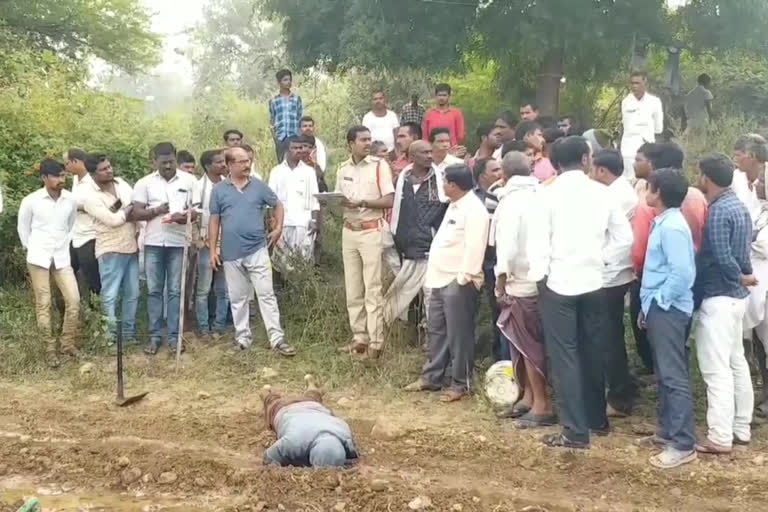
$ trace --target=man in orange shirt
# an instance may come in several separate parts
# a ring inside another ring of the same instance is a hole
[[[463,114],[461,110],[450,105],[452,91],[450,85],[444,83],[437,85],[435,91],[436,103],[436,107],[429,110],[424,118],[422,130],[423,137],[428,137],[432,130],[440,127],[449,129],[452,149],[451,153],[460,158],[464,157],[466,153],[466,148],[462,146],[465,136],[465,123]]]

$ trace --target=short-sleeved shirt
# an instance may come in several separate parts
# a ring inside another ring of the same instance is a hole
[[[693,89],[686,95],[684,107],[685,109],[686,117],[689,123],[696,122],[707,121],[708,117],[707,104],[714,99],[711,91],[700,85]]]
[[[350,158],[342,164],[337,174],[336,191],[344,194],[348,199],[356,201],[367,201],[376,200],[395,192],[393,182],[391,170],[389,164],[385,161],[372,156],[368,156],[356,164]],[[384,210],[367,208],[344,208],[344,221],[352,223],[358,223],[374,221],[384,218]]]
[[[210,215],[220,216],[221,230],[221,255],[222,261],[234,261],[252,254],[264,247],[266,243],[266,237],[264,227],[264,210],[268,207],[275,207],[279,202],[277,196],[263,181],[251,178],[243,189],[239,190],[229,178],[213,186],[210,201]]]
[[[190,174],[177,170],[175,175],[168,181],[156,171],[140,179],[133,188],[133,203],[143,203],[147,208],[155,208],[165,203],[169,204],[169,214],[182,213],[191,205],[199,202],[199,192],[195,178]],[[181,224],[163,222],[165,215],[158,215],[147,222],[144,232],[144,245],[164,247],[184,247],[186,235],[186,226]]]

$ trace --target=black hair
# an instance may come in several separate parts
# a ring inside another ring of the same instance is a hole
[[[46,158],[41,161],[40,167],[40,171],[41,175],[58,175],[65,171],[65,167],[63,163],[51,158]]]
[[[538,129],[541,130],[541,126],[538,122],[534,121],[522,121],[517,125],[515,133],[515,138],[518,140],[522,140],[529,134],[534,132]]]
[[[631,72],[630,77],[630,78],[637,77],[642,77],[642,78],[647,80],[647,74],[645,71],[639,70],[635,70]]]
[[[99,164],[103,162],[108,160],[108,156],[105,154],[92,154],[87,155],[84,161],[86,169],[89,174],[94,174],[97,170]]]
[[[711,76],[705,73],[701,73],[697,78],[697,83],[700,85],[707,87],[711,84]]]
[[[720,187],[728,187],[732,184],[734,171],[734,165],[731,159],[724,154],[716,153],[699,161],[699,165],[701,172],[714,183]]]
[[[556,128],[556,119],[552,116],[538,116],[536,122],[541,126],[542,130],[552,128]]]
[[[255,152],[252,146],[248,144],[241,144],[241,146],[240,147],[249,153],[255,153]]]
[[[374,88],[372,94],[372,95],[376,96],[375,95],[380,93],[381,94],[382,94],[386,99],[387,95],[383,88]]]
[[[417,93],[413,93],[411,96],[411,102],[410,104],[412,108],[417,108],[418,106],[419,94]]]
[[[488,163],[494,159],[490,158],[483,158],[475,161],[475,165],[473,171],[473,178],[475,183],[479,182],[480,177],[485,173]]]
[[[421,139],[423,137],[423,133],[422,128],[420,124],[415,122],[408,122],[401,125],[400,128],[407,128],[412,138],[415,140]]]
[[[308,115],[304,115],[300,120],[300,124],[304,123],[305,122],[311,122],[314,126],[315,122],[314,119],[310,116]]]
[[[275,76],[277,81],[280,82],[284,77],[289,76],[292,78],[292,73],[290,70],[286,69],[282,69],[277,72]]]
[[[547,128],[542,131],[543,138],[547,144],[552,144],[557,140],[561,138],[565,137],[565,133],[562,129],[558,128]]]
[[[77,160],[85,162],[86,158],[88,156],[84,150],[77,148],[70,148],[67,153],[67,159],[70,161]]]
[[[523,153],[529,148],[533,149],[532,144],[522,140],[512,140],[514,141],[509,141],[503,144],[502,149],[502,159],[508,153],[515,151]]]
[[[207,150],[202,153],[200,159],[200,163],[205,171],[207,171],[207,169],[212,163],[214,157],[222,153],[222,149],[216,149],[214,150]]]
[[[362,125],[356,125],[351,127],[348,131],[346,135],[346,139],[348,143],[352,143],[352,142],[356,141],[359,134],[365,132],[370,132],[369,128]]]
[[[229,129],[224,132],[223,138],[226,142],[228,139],[229,135],[233,134],[238,135],[243,140],[244,136],[242,132],[236,129]]]
[[[517,125],[519,121],[517,114],[509,110],[501,111],[496,117],[496,121],[500,119],[512,128],[514,129]]]
[[[602,149],[595,156],[593,162],[594,167],[603,167],[609,170],[614,176],[619,177],[623,174],[624,168],[623,158],[620,152],[614,149]]]
[[[448,134],[450,137],[450,129],[446,127],[437,127],[433,129],[432,129],[429,135],[429,141],[430,143],[434,143],[437,136],[437,135],[444,134]]]
[[[647,157],[646,158],[650,159],[650,156],[655,150],[656,143],[648,142],[644,142],[638,149],[636,153],[640,153]]]
[[[472,190],[474,186],[473,175],[469,167],[464,164],[457,164],[446,167],[444,175],[444,181],[447,183],[455,183],[462,191],[468,191]]]
[[[286,148],[292,143],[305,143],[302,136],[298,135],[292,135],[288,137],[287,137],[284,142]]]
[[[584,156],[590,154],[590,148],[589,144],[585,138],[580,136],[570,136],[559,140],[553,145],[552,150],[553,160],[558,163],[559,169],[580,167]]]
[[[193,154],[186,150],[179,150],[177,156],[177,160],[178,164],[191,163],[195,164],[196,160]]]
[[[450,85],[446,83],[441,83],[436,85],[435,90],[435,94],[438,94],[442,92],[446,92],[450,95],[452,94],[452,90]]]
[[[520,104],[520,108],[525,108],[523,107],[530,106],[534,112],[539,110],[538,106],[536,102],[532,100],[525,100]]]
[[[153,159],[157,159],[160,155],[172,155],[175,157],[177,153],[175,146],[169,142],[162,142],[157,144],[153,147],[152,152]]]
[[[681,172],[675,169],[669,168],[664,168],[654,171],[648,178],[650,190],[653,192],[658,192],[662,203],[668,208],[679,208],[683,202],[688,192],[688,184],[685,178]]]
[[[675,143],[670,142],[656,144],[651,148],[650,153],[645,153],[651,163],[653,170],[664,168],[682,169],[685,155],[681,147]]]
[[[301,136],[300,137],[300,141],[312,147],[312,148],[316,147],[316,138],[313,136],[307,135],[303,135]]]
[[[480,138],[484,137],[488,137],[495,127],[495,123],[483,123],[477,128],[476,133],[477,137]]]

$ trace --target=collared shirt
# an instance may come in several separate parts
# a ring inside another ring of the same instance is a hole
[[[131,254],[138,252],[136,236],[136,225],[132,222],[126,222],[126,208],[131,204],[133,191],[130,185],[120,178],[114,178],[114,184],[116,196],[104,191],[93,181],[88,185],[88,190],[84,197],[83,205],[87,214],[92,217],[96,234],[95,253],[96,258],[108,253]],[[111,211],[118,198],[122,204],[121,208],[116,211]]]
[[[250,179],[242,190],[238,189],[229,178],[214,186],[210,201],[210,215],[220,216],[221,236],[221,257],[223,261],[234,261],[250,255],[263,248],[266,244],[266,238],[264,226],[264,210],[268,207],[275,207],[279,202],[277,196],[263,181],[256,179]]]
[[[369,129],[372,137],[372,141],[380,141],[384,143],[388,151],[392,151],[395,147],[394,130],[400,126],[399,120],[395,112],[387,110],[384,116],[378,116],[372,111],[368,112],[362,119],[362,125]]]
[[[270,119],[275,128],[275,136],[279,142],[290,136],[300,134],[300,120],[303,115],[303,104],[300,96],[291,93],[290,95],[286,96],[279,94],[269,100],[269,105]]]
[[[621,153],[625,158],[634,157],[641,144],[655,141],[655,135],[663,132],[664,120],[662,101],[657,97],[647,92],[639,100],[632,92],[626,96],[622,102],[622,112],[623,134],[621,144]]]
[[[543,215],[547,242],[541,246],[542,253],[531,258],[531,274],[536,282],[548,275],[547,286],[557,294],[568,296],[585,294],[602,288],[605,280],[613,277],[606,273],[606,264],[620,260],[630,251],[632,244],[632,232],[626,216],[606,187],[592,180],[582,170],[571,170],[561,174],[543,189],[542,200]]]
[[[754,183],[750,184],[746,173],[736,168],[733,174],[733,179],[731,188],[736,195],[746,207],[750,215],[753,225],[755,224],[762,210],[762,206],[757,194],[757,186],[759,186],[759,179]]]
[[[17,229],[22,245],[27,251],[26,261],[31,264],[48,269],[53,264],[57,270],[71,266],[69,247],[71,239],[71,232],[75,222],[77,211],[77,202],[69,191],[62,190],[58,199],[51,198],[46,189],[42,188],[26,196],[21,202],[18,213]]]
[[[327,151],[325,145],[319,138],[315,137],[315,142],[316,160],[318,165],[323,173],[325,173],[327,166]]]
[[[752,275],[752,267],[750,257],[750,247],[752,239],[752,221],[746,208],[731,189],[727,189],[710,204],[708,216],[703,235],[702,246],[696,262],[697,276],[695,289],[697,300],[720,296],[743,298],[750,293],[740,282],[741,275]]]
[[[430,178],[435,175],[436,190],[430,192],[429,197],[436,197],[441,203],[449,203],[449,198],[445,196],[443,175],[437,173],[433,165],[430,171],[422,180],[413,182],[409,180],[412,167],[411,163],[399,174],[396,184],[390,226],[393,235],[396,234],[400,216],[400,212],[403,195],[403,188],[407,185],[412,186],[415,194],[425,182],[429,187],[431,183]]]
[[[200,202],[199,214],[200,212],[200,235],[203,241],[207,241],[207,234],[210,217],[210,200],[213,187],[222,181],[223,179],[215,183],[213,183],[206,173],[197,182],[197,186]]]
[[[488,241],[489,221],[486,208],[475,194],[470,191],[459,200],[451,203],[448,207],[442,222],[430,247],[425,284],[429,288],[442,288],[455,281],[462,286],[472,282],[478,290],[482,287],[484,276],[482,267]]]
[[[545,229],[540,225],[542,220],[536,209],[536,203],[541,193],[537,177],[532,176],[512,176],[502,188],[497,191],[499,202],[494,215],[491,242],[496,248],[497,261],[494,270],[497,277],[503,274],[507,276],[506,294],[517,297],[528,297],[537,295],[537,283],[529,278],[530,261],[531,248],[544,243]]]
[[[315,170],[304,163],[300,161],[296,167],[291,169],[285,160],[279,165],[273,168],[269,176],[269,187],[273,190],[284,207],[285,211],[284,226],[291,226],[308,228],[311,220],[313,211],[319,211],[320,206],[315,194],[319,193]]]
[[[679,208],[670,208],[663,212],[653,220],[642,277],[640,296],[643,313],[647,315],[653,302],[660,308],[667,311],[672,307],[691,316],[693,309],[693,296],[692,289],[696,275],[696,268],[693,241],[690,230]]]
[[[631,250],[623,254],[623,257],[614,261],[607,261],[605,267],[605,273],[606,279],[604,285],[607,288],[615,287],[629,283],[634,280],[634,273]],[[609,192],[615,199],[629,222],[632,220],[638,203],[638,198],[632,186],[627,179],[622,176],[613,181],[608,187]]]
[[[431,109],[426,113],[423,123],[423,136],[424,140],[428,140],[432,130],[436,128],[449,128],[451,140],[451,145],[454,146],[463,142],[465,137],[465,123],[463,114],[461,110],[450,106],[446,111],[435,108]]]
[[[445,170],[450,166],[455,165],[459,165],[464,164],[464,160],[448,153],[443,160],[439,163],[433,161],[433,165],[440,179],[444,179],[445,174]]]
[[[169,180],[162,177],[157,170],[140,179],[135,185],[133,193],[133,202],[143,204],[148,208],[155,208],[165,203],[169,204],[169,215],[186,211],[187,207],[199,202],[199,192],[195,178],[188,173],[176,171],[175,175]],[[144,244],[148,246],[173,247],[183,247],[185,242],[186,225],[171,223],[163,223],[164,215],[159,215],[148,221],[144,230]]]
[[[96,231],[93,218],[84,211],[84,206],[85,198],[89,193],[94,183],[90,174],[86,173],[82,180],[74,180],[77,176],[73,176],[72,194],[78,205],[78,211],[74,227],[72,233],[72,245],[75,249],[81,247],[88,242],[96,238]]]
[[[412,122],[421,125],[423,121],[425,114],[425,108],[418,104],[414,107],[410,102],[402,108],[400,118],[400,124],[403,125],[407,123]]]
[[[343,193],[348,199],[359,201],[367,201],[376,200],[395,192],[390,168],[387,162],[376,157],[367,156],[356,165],[351,158],[341,164],[336,180],[335,191]],[[384,218],[384,210],[367,208],[344,208],[343,215],[345,222],[358,223],[380,220]]]
[[[642,275],[649,237],[653,221],[657,214],[655,209],[647,205],[643,196],[639,201],[632,220],[632,225],[634,240],[632,251],[632,258],[635,271],[638,276]],[[701,191],[690,186],[680,209],[681,213],[689,226],[694,243],[694,248],[697,253],[701,247],[703,229],[706,222],[708,207],[706,199]]]

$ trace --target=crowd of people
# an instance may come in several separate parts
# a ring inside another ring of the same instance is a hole
[[[766,369],[768,266],[766,180],[767,142],[761,135],[746,134],[735,143],[733,159],[717,153],[697,161],[696,187],[688,185],[681,146],[663,139],[662,101],[648,92],[645,74],[632,73],[630,92],[622,103],[623,136],[618,149],[593,129],[581,133],[575,118],[547,119],[531,101],[478,128],[479,148],[471,154],[464,145],[466,134],[463,112],[451,104],[451,86],[436,85],[434,109],[423,109],[415,95],[399,116],[389,109],[385,92],[374,90],[371,111],[346,133],[349,157],[338,166],[333,193],[325,182],[329,155],[292,84],[291,72],[278,72],[279,93],[268,102],[278,165],[262,177],[241,131],[227,130],[223,148],[203,152],[199,160],[202,175],[197,177],[195,156],[163,142],[151,150],[152,171],[132,186],[115,174],[108,156],[70,149],[66,164],[48,158],[39,166],[44,187],[22,200],[17,223],[35,295],[38,325],[50,340],[48,356],[55,367],[61,355],[77,356],[80,297],[100,294],[111,338],[117,337],[118,315],[124,340],[135,342],[140,275],[145,275],[149,301],[149,355],[181,343],[180,304],[194,303],[198,335],[203,341],[224,334],[231,316],[238,351],[251,347],[250,310],[255,295],[272,350],[289,357],[297,353],[284,336],[273,286],[272,261],[287,270],[298,260],[312,263],[325,203],[340,204],[343,213],[342,248],[346,302],[352,339],[339,350],[374,365],[386,348],[385,325],[422,310],[427,334],[426,363],[407,391],[443,391],[443,402],[459,401],[469,394],[475,360],[477,316],[482,294],[492,310],[493,358],[513,361],[523,394],[514,406],[498,413],[525,429],[561,425],[563,430],[542,440],[552,447],[589,448],[590,436],[609,434],[609,418],[630,415],[639,390],[629,365],[624,332],[625,300],[643,373],[654,376],[659,390],[658,433],[641,442],[662,448],[649,462],[658,468],[672,468],[696,459],[697,453],[729,454],[734,444],[749,444],[752,415],[768,416],[768,399],[755,408],[749,361],[754,346],[765,383]],[[689,360],[691,333],[707,394],[707,434],[697,442]],[[703,74],[685,106],[691,130],[700,130],[711,114],[709,82]],[[66,304],[60,350],[50,336],[51,276]],[[67,173],[74,175],[72,191],[63,190]],[[181,297],[182,280],[193,294]],[[395,276],[385,290],[384,274]]]

